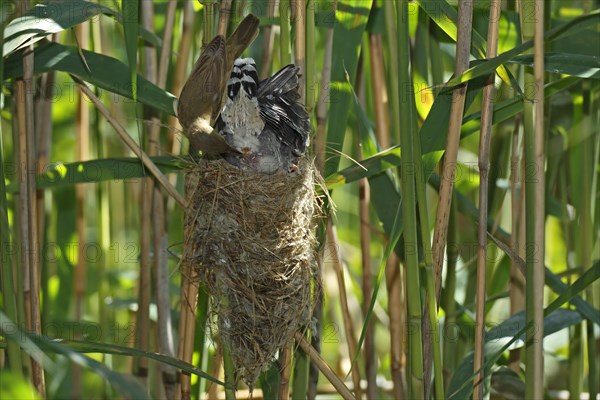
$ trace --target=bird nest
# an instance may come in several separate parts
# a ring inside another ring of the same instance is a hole
[[[206,160],[202,159],[186,176],[186,193],[190,204],[185,214],[186,260],[206,285],[211,296],[211,308],[216,317],[222,345],[229,349],[234,364],[236,381],[241,378],[251,387],[260,373],[269,367],[279,349],[289,343],[297,330],[307,326],[310,321],[315,295],[321,288],[317,279],[315,225],[320,208],[314,189],[316,173],[311,163],[303,158],[297,175],[279,173],[271,175],[242,171],[222,160]]]

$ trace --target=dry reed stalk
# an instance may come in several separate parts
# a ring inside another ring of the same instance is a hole
[[[150,317],[149,313],[151,298],[151,268],[152,264],[151,249],[152,239],[151,235],[153,227],[152,221],[153,217],[152,205],[154,182],[151,177],[140,180],[141,203],[140,216],[140,257],[138,289],[138,309],[136,315],[137,324],[136,339],[136,347],[145,351],[150,351]],[[144,43],[144,52],[145,78],[152,82],[156,82],[156,52],[150,44]],[[148,137],[147,152],[149,156],[156,155],[158,128],[159,122],[154,113],[151,113],[151,121],[149,126],[145,126],[143,130],[148,132],[144,135]],[[154,31],[154,7],[152,2],[141,2],[140,7],[140,15],[142,26],[149,31]],[[147,385],[149,370],[149,359],[139,359],[135,364],[135,374]]]
[[[6,257],[4,251],[0,260],[1,289],[3,300],[3,311],[12,323],[23,325],[23,313],[18,311],[19,306],[22,305],[23,296],[19,289],[23,288],[22,282],[19,276],[20,267],[18,250],[12,257]],[[18,245],[18,227],[19,222],[18,207],[13,205],[15,230],[11,239],[7,209],[6,186],[4,180],[6,175],[2,169],[1,173],[2,177],[0,183],[0,233],[4,250],[10,244]],[[28,376],[30,368],[23,363],[21,348],[17,342],[6,343],[6,349],[0,357],[3,366],[6,366],[6,357],[8,357],[10,370],[24,378]],[[17,125],[18,116],[14,104],[11,108],[12,120],[12,135],[13,153],[9,160],[19,166],[18,156],[19,152],[18,130]],[[2,129],[0,125],[0,164],[4,165],[5,160],[3,152],[4,146],[2,138]],[[0,29],[0,41],[4,40],[4,32]],[[15,193],[15,201],[20,201],[19,193]],[[17,172],[15,177],[20,176]]]
[[[193,7],[193,2],[187,0],[183,5],[181,36],[177,53],[178,56],[173,75],[173,83],[171,89],[172,93],[179,95],[185,81],[186,77],[185,73],[191,51],[192,38],[194,29],[194,21],[195,13]],[[170,144],[166,147],[170,149],[170,154],[177,155],[181,154],[182,144],[180,133],[182,129],[176,116],[168,116],[167,129]],[[167,200],[166,209],[168,213],[172,213],[174,208],[174,201],[170,196]],[[169,181],[172,186],[176,186],[180,174],[174,174],[169,177]]]
[[[305,89],[306,99],[305,103],[307,111],[309,115],[313,114],[315,106],[316,94],[316,34],[315,7],[315,2],[311,0],[306,4],[305,11],[305,21],[306,31],[305,38],[306,60],[307,58],[305,73],[306,91]]]
[[[305,45],[308,61],[306,64],[306,109],[309,115],[315,115],[315,103],[317,99],[317,84],[315,54],[316,54],[316,39],[315,2],[311,0],[307,3],[305,24],[306,28]],[[312,318],[314,322],[314,330],[310,336],[311,342],[319,352],[321,348],[320,343],[320,333],[322,325],[323,297],[322,292],[316,299]],[[314,400],[317,395],[317,386],[319,374],[317,367],[309,361],[307,381],[308,380],[307,388],[304,392],[308,400]],[[322,246],[317,257],[317,268],[318,280],[322,282],[322,276],[323,256],[324,246]],[[318,166],[319,170],[323,163]],[[313,147],[313,157],[315,155]]]
[[[442,171],[438,206],[436,212],[436,220],[432,245],[434,274],[437,306],[439,308],[442,284],[441,283],[444,254],[447,238],[449,217],[451,212],[451,206],[456,166],[464,108],[464,103],[467,91],[467,83],[454,87],[448,127],[447,142],[442,163],[439,167]],[[458,8],[457,33],[455,67],[455,76],[461,75],[469,66],[473,7],[472,2],[460,2]],[[424,371],[425,390],[429,392],[431,379],[432,365],[430,361],[432,353],[432,343],[425,340],[423,352],[425,356]],[[428,302],[433,300],[427,294],[423,318],[424,322],[423,331],[427,332],[431,330]]]
[[[402,346],[403,340],[404,310],[402,296],[403,291],[402,287],[403,283],[397,254],[392,252],[386,263],[385,269],[386,281],[386,286],[388,294],[388,313],[390,320],[390,330],[391,349],[390,354],[391,360],[390,373],[392,378],[394,398],[402,400],[405,396],[403,374],[405,358]],[[391,147],[391,133],[389,111],[389,106],[383,53],[382,34],[369,33],[369,44],[374,107],[375,113],[376,137],[381,148],[385,149]]]
[[[41,95],[36,108],[36,119],[39,121],[52,121],[52,99],[55,82],[55,72],[51,71],[42,75],[40,87],[41,87]],[[52,132],[52,123],[45,123],[43,124],[37,124],[36,128],[37,156],[37,166],[36,171],[39,175],[45,171],[49,160],[50,147]],[[37,199],[36,211],[37,215],[37,231],[43,234],[45,227],[45,220],[44,216],[45,206],[45,190],[39,188],[36,193]]]
[[[36,104],[36,113],[35,117],[37,121],[52,121],[52,107],[53,103],[52,99],[55,81],[55,71],[50,71],[42,75],[40,82],[40,97]],[[44,173],[48,164],[53,123],[36,124],[36,137],[37,147],[36,172],[38,175]],[[36,228],[41,238],[45,238],[45,202],[46,198],[44,189],[37,189],[36,194],[36,216],[37,214]],[[10,363],[14,365],[20,365],[20,363]],[[9,304],[5,301],[5,307]],[[44,311],[49,309],[45,306]],[[52,36],[54,40],[56,34]],[[44,289],[48,286],[44,285]],[[43,318],[44,314],[40,316]]]
[[[278,395],[278,399],[282,400],[289,399],[290,393],[290,380],[292,372],[292,357],[293,359],[292,345],[293,341],[289,341],[280,352],[279,363],[280,361],[281,366],[279,386]]]
[[[24,213],[26,212],[26,204],[24,203],[26,187],[26,170],[24,166],[26,162],[25,148],[26,144],[25,128],[24,107],[24,93],[22,80],[15,80],[15,99],[13,109],[14,117],[11,122],[12,130],[12,140],[14,144],[13,161],[15,165],[20,166],[15,173],[15,179],[18,184],[19,190],[15,195],[15,233],[14,242],[18,249],[15,255],[15,260],[11,260],[10,269],[16,286],[14,291],[15,301],[13,312],[14,322],[18,321],[29,329],[30,324],[29,293],[29,285],[28,258],[25,258],[28,233],[26,223],[27,217]],[[21,355],[21,348],[17,346],[17,351],[13,351],[14,359],[21,360],[23,375],[31,379],[31,366],[32,358]],[[3,287],[9,287],[8,282],[3,282]]]
[[[84,252],[86,240],[86,227],[85,208],[87,188],[82,185],[76,185],[75,189],[76,197],[76,228],[78,244],[78,253],[77,262],[74,273],[74,283],[75,321],[79,321],[83,318],[86,287],[87,263]],[[76,126],[76,160],[81,161],[86,161],[89,157],[89,139],[90,111],[89,104],[79,92],[77,97]],[[75,32],[79,46],[83,49],[88,49],[89,45],[89,24],[85,23],[79,25],[75,28]],[[72,376],[73,385],[71,390],[73,398],[80,398],[82,394],[81,391],[81,380],[82,370],[80,366],[74,366]]]
[[[320,334],[322,326],[323,298],[323,293],[320,292],[315,302],[315,307],[312,318],[315,323],[315,334],[311,334],[311,339],[312,347],[315,352],[319,353],[321,349]],[[312,361],[309,367],[309,379],[307,393],[307,400],[315,400],[317,396],[319,369]],[[320,247],[317,259],[317,268],[318,280],[322,283],[323,260],[324,256],[325,246]]]
[[[263,34],[262,57],[259,75],[260,79],[266,79],[270,74],[270,70],[272,62],[272,57],[274,44],[275,30],[271,24],[263,28]],[[272,19],[275,15],[275,10],[277,6],[276,1],[267,1],[267,17]]]
[[[220,8],[218,25],[217,30],[217,35],[221,35],[226,36],[227,28],[231,14],[232,10],[231,11],[232,0],[222,0],[220,4]]]
[[[337,376],[333,370],[329,366],[320,356],[318,352],[309,344],[301,333],[297,332],[295,335],[295,340],[310,358],[312,363],[318,367],[318,368],[336,389],[338,394],[341,395],[344,400],[352,400],[357,399],[348,388]]]
[[[152,196],[152,183],[151,178],[147,178],[140,181],[141,187],[140,242],[140,260],[138,282],[138,308],[136,314],[136,347],[144,351],[150,351],[150,321],[149,310],[151,298],[151,263],[150,250],[151,244]],[[147,383],[149,363],[146,358],[140,358],[134,365],[135,370],[134,373],[146,385]]]
[[[216,350],[214,355],[212,367],[211,376],[216,377],[220,377],[223,365],[223,360],[221,350],[221,345]],[[207,391],[207,400],[219,400],[218,391],[220,386],[214,383],[215,382],[210,382]]]
[[[294,10],[293,18],[295,25],[295,36],[294,53],[295,57],[294,64],[300,68],[300,74],[298,90],[300,97],[299,102],[305,105],[306,101],[306,53],[306,30],[304,22],[306,17],[305,13],[306,7],[306,0],[295,0],[293,8]]]
[[[29,206],[31,196],[29,192],[31,186],[29,182],[31,174],[28,173],[29,158],[28,149],[28,129],[32,125],[29,120],[34,115],[28,112],[28,97],[31,92],[31,80],[27,82],[26,77],[31,79],[33,67],[31,59],[26,56],[23,61],[24,67],[24,78],[16,81],[16,103],[17,119],[16,156],[18,168],[17,178],[19,185],[19,194],[18,205],[20,257],[22,273],[22,283],[23,303],[27,328],[33,331],[35,325],[33,307],[34,301],[33,274],[33,261],[30,254],[35,251],[34,244],[31,240],[32,234],[32,224]],[[41,396],[45,396],[45,389],[42,393],[40,383],[43,383],[43,374],[40,375],[41,366],[36,362],[34,358],[30,356],[31,368],[31,377],[33,385]],[[33,150],[33,147],[29,151]]]
[[[400,109],[399,103],[401,98],[399,85],[397,83],[399,67],[398,66],[398,36],[396,27],[395,8],[395,2],[388,1],[384,1],[383,4],[385,18],[386,36],[386,40],[389,58],[388,59],[388,74],[390,81],[390,97],[391,109],[395,111],[391,114],[391,129],[389,134],[390,138],[394,135],[397,142],[399,143],[400,137],[400,115],[396,110]]]
[[[317,129],[314,149],[314,153],[316,157],[316,165],[319,171],[323,172],[326,153],[326,141],[327,133],[326,129],[327,119],[327,114],[329,99],[329,88],[331,77],[333,42],[333,27],[326,30],[326,39],[324,59],[322,74],[322,79],[319,92],[316,113],[316,119]],[[334,13],[337,7],[337,1],[334,1],[332,7]]]
[[[19,189],[17,205],[19,221],[18,225],[19,231],[20,256],[23,288],[22,289],[25,315],[27,326],[30,330],[32,326],[31,313],[31,280],[30,276],[31,270],[29,254],[31,245],[29,241],[30,234],[29,231],[30,225],[28,221],[29,216],[27,206],[28,177],[27,170],[27,132],[25,90],[25,82],[19,79],[16,83],[16,93],[17,135],[14,141],[17,145],[16,157],[16,164],[19,166],[17,174]]]
[[[493,107],[495,74],[491,74],[483,90],[479,152],[478,159],[480,177],[479,194],[479,214],[478,237],[476,292],[476,319],[475,330],[474,363],[473,368],[476,375],[473,381],[473,400],[482,400],[484,393],[483,381],[484,377],[483,363],[484,363],[486,280],[487,254],[488,193],[489,151],[492,129]],[[486,55],[487,60],[497,56],[498,33],[501,5],[499,0],[491,0]]]
[[[158,72],[156,84],[161,88],[165,88],[170,66],[170,61],[172,46],[177,0],[169,0],[167,6],[167,10],[165,18],[165,25],[162,43],[163,45],[159,57],[158,68]]]
[[[371,302],[371,295],[373,291],[373,281],[370,249],[371,239],[370,231],[371,227],[369,214],[370,210],[370,191],[369,184],[367,179],[361,179],[358,184],[359,186],[359,208],[360,230],[360,242],[362,266],[362,274],[363,280],[362,284],[363,300],[362,308],[363,314],[366,318]],[[365,369],[367,381],[367,399],[373,399],[377,398],[377,357],[375,345],[374,328],[373,318],[369,319],[364,341],[365,363]],[[362,152],[359,152],[358,162],[362,161]]]
[[[373,91],[373,104],[375,112],[376,134],[379,144],[382,149],[386,149],[390,147],[391,143],[391,135],[389,113],[389,105],[384,64],[383,52],[382,35],[375,33],[369,33],[369,44],[371,71],[371,84]]]
[[[168,240],[165,229],[166,223],[165,216],[164,197],[155,185],[154,191],[153,206],[154,238],[153,242],[154,252],[154,277],[155,299],[157,306],[157,321],[158,351],[163,354],[175,357],[174,342],[174,336],[172,326],[172,321],[170,307],[170,280],[168,268],[167,251]],[[176,371],[174,367],[166,365],[159,365],[162,372],[162,379],[165,392],[167,398],[174,398],[176,391],[175,385],[176,379]]]
[[[292,0],[285,1],[281,0],[278,2],[279,20],[279,61],[282,65],[286,65],[292,62],[291,35],[291,20],[294,9],[291,5]]]
[[[400,265],[399,259],[396,252],[392,252],[386,263],[385,272],[387,293],[388,295],[388,313],[390,320],[389,324],[390,342],[390,356],[391,360],[390,371],[393,384],[393,393],[395,399],[400,400],[405,398],[404,370],[405,366],[405,357],[403,345],[405,340],[404,335],[404,328],[406,325],[406,318],[405,303],[403,299],[404,287],[404,279]]]
[[[159,187],[154,185],[152,209],[153,214],[154,246],[154,262],[155,292],[157,307],[158,338],[159,352],[171,356],[175,355],[171,313],[170,308],[170,281],[168,267],[167,253],[168,239],[166,231],[167,221],[165,214],[165,199]],[[175,390],[172,386],[175,379],[176,371],[173,367],[166,365],[159,365],[163,370],[163,379],[167,393],[167,398],[172,398],[175,396],[170,395],[171,391]]]
[[[191,264],[183,260],[181,271],[181,299],[180,310],[179,339],[178,358],[188,363],[192,363],[193,352],[194,332],[197,309],[198,285],[198,278]],[[191,392],[191,378],[189,374],[181,374],[180,375],[180,385],[181,399],[186,400],[190,398]],[[188,181],[186,176],[186,182]]]
[[[336,274],[340,296],[340,304],[343,318],[344,326],[350,360],[353,359],[357,349],[357,342],[354,333],[354,327],[348,305],[348,300],[346,292],[344,275],[343,270],[343,262],[339,250],[339,243],[333,223],[329,220],[327,224],[327,238],[331,250],[333,261],[333,266]],[[362,395],[360,384],[360,374],[358,366],[354,365],[351,373],[355,391],[355,396],[360,399]]]
[[[154,259],[154,283],[157,308],[157,320],[158,352],[175,357],[174,342],[174,338],[170,310],[170,291],[167,287],[170,281],[167,266],[167,236],[165,232],[164,207],[164,198],[155,187],[153,208],[154,212],[154,230],[155,232],[153,245],[155,250]],[[167,398],[175,398],[177,395],[177,372],[174,367],[163,365],[158,365],[162,371],[161,381]]]
[[[306,28],[305,24],[306,20],[305,9],[306,11],[306,0],[295,0],[290,2],[290,6],[292,10],[291,18],[295,25],[294,50],[294,58],[293,62],[299,69],[299,75],[297,92],[300,96],[298,102],[306,106]],[[289,399],[289,383],[292,370],[293,351],[292,350],[292,340],[286,347],[283,354],[287,357],[283,360],[288,364],[283,364],[283,369],[280,376],[280,399]]]
[[[53,103],[52,99],[55,79],[55,71],[51,71],[42,75],[41,82],[41,95],[39,100],[36,105],[36,115],[35,117],[37,121],[52,121],[52,107]],[[50,147],[52,132],[52,123],[45,123],[36,125],[36,139],[37,149],[36,173],[41,174],[45,171],[49,160]],[[38,189],[36,193],[36,216],[37,214],[36,228],[39,233],[40,237],[44,237],[45,227],[45,189]],[[53,41],[57,35],[55,33],[52,37]]]
[[[23,210],[27,215],[27,246],[29,252],[24,256],[28,257],[29,277],[29,303],[30,323],[29,327],[33,333],[40,335],[42,333],[41,326],[40,303],[40,258],[39,233],[37,229],[36,184],[34,172],[36,171],[36,146],[34,116],[34,99],[33,74],[34,66],[33,47],[29,46],[25,51],[23,58],[23,84],[21,88],[24,92],[20,110],[24,113],[24,130],[19,130],[19,136],[24,135],[26,146],[24,150],[25,161],[23,166],[26,174],[24,185],[26,189],[23,202],[27,209]],[[42,366],[32,359],[32,380],[37,391],[44,399],[46,392],[44,374]]]
[[[89,157],[89,146],[90,140],[89,136],[90,116],[90,111],[89,104],[79,92],[77,97],[76,128],[76,159],[79,161],[86,161]],[[83,304],[85,292],[86,263],[84,259],[84,253],[80,251],[78,255],[78,264],[76,268],[74,285],[75,289],[75,318],[78,322],[83,316]],[[79,243],[85,243],[85,195],[86,189],[81,185],[76,185],[76,206],[77,208],[76,227]],[[81,49],[88,49],[90,32],[89,24],[84,23],[77,26],[75,29],[77,41]]]
[[[167,264],[167,236],[165,230],[166,222],[164,202],[164,197],[159,188],[154,184],[152,209],[154,238],[154,257],[155,297],[157,305],[157,324],[158,346],[159,352],[172,356],[175,356],[173,334],[171,321],[169,276]],[[157,69],[156,83],[161,89],[165,87],[170,64],[170,58],[177,0],[169,0],[165,21],[165,28],[163,38],[163,44]],[[167,398],[174,398],[176,391],[175,385],[176,377],[176,370],[170,366],[157,364],[162,371],[162,380],[165,393]],[[150,126],[150,143],[153,146],[148,149],[150,155],[156,155],[160,154],[159,143],[159,134],[160,126],[156,118],[157,123]],[[151,58],[147,60],[149,65],[156,70],[155,59],[155,50],[147,47],[147,52]],[[148,77],[152,77],[151,70]]]
[[[544,309],[543,304],[544,300],[545,270],[545,159],[544,98],[544,15],[545,0],[536,0],[535,5],[534,64],[535,91],[534,100],[534,139],[533,148],[534,160],[528,159],[528,165],[536,165],[535,169],[538,173],[534,182],[527,182],[528,188],[533,187],[533,192],[528,190],[526,196],[533,195],[535,200],[534,215],[534,243],[528,243],[536,248],[532,264],[527,266],[533,269],[530,280],[526,283],[531,285],[533,291],[528,291],[528,295],[535,293],[532,303],[532,309],[533,315],[534,333],[527,339],[532,341],[533,351],[531,357],[527,357],[527,375],[533,386],[526,385],[526,397],[537,398],[543,398],[544,356]],[[529,208],[527,212],[533,212]]]
[[[451,207],[451,214],[449,220],[448,241],[448,245],[446,249],[447,269],[445,284],[445,289],[446,293],[441,300],[441,304],[445,311],[446,316],[444,321],[445,331],[443,347],[444,373],[444,382],[447,386],[462,354],[462,349],[457,347],[457,343],[456,336],[458,332],[457,323],[457,305],[455,301],[457,274],[456,272],[458,259],[460,254],[459,249],[461,242],[458,226],[458,217],[457,205],[454,201]]]
[[[370,194],[369,183],[367,179],[363,178],[358,181],[359,197],[360,244],[361,254],[362,276],[362,286],[363,300],[362,309],[363,317],[366,318],[371,302],[371,294],[373,291],[373,282],[370,246],[371,241],[370,206]],[[374,338],[374,323],[371,317],[369,321],[365,321],[368,325],[365,334],[364,342],[365,372],[367,380],[367,399],[373,399],[377,397],[377,363]],[[356,92],[362,107],[365,108],[365,101],[364,96],[365,90],[364,67],[364,61],[362,53],[359,57],[356,77]],[[356,149],[357,161],[360,162],[364,159],[362,151],[360,127],[357,127]]]
[[[375,113],[376,136],[381,149],[390,148],[389,104],[388,103],[383,54],[382,35],[375,33],[369,33],[369,45],[371,72],[371,85],[373,92],[373,106]],[[365,341],[367,388],[367,398],[375,398],[377,394],[377,374],[376,355],[374,343],[373,327],[371,325],[366,332]],[[361,200],[359,211],[361,222],[361,231],[365,229],[365,236],[370,231],[365,228],[365,223],[370,227],[369,214],[370,203],[368,182],[366,179],[359,182],[359,196]],[[371,274],[366,275],[364,254],[363,257],[363,292],[365,297],[363,309],[364,314],[372,301],[366,294],[372,292]],[[361,248],[371,242],[365,239],[366,244],[361,241]],[[393,380],[395,388],[398,382]],[[362,201],[363,192],[365,199]],[[360,151],[358,156],[362,157]],[[371,269],[369,264],[369,273]]]
[[[35,191],[36,182],[33,174],[28,173],[26,202],[28,209],[29,238],[30,246],[30,285],[31,327],[33,332],[38,335],[42,335],[41,323],[40,296],[40,258],[39,233],[37,230],[36,200]],[[25,89],[25,101],[27,116],[26,121],[27,153],[26,171],[36,171],[36,143],[34,131],[33,81],[33,48],[31,48],[30,54],[23,59],[24,71],[31,71],[24,73]],[[46,396],[46,392],[44,374],[41,364],[36,363],[32,363],[32,372],[34,385],[43,398]]]
[[[520,118],[517,116],[513,130],[511,150],[511,172],[510,179],[511,201],[511,227],[510,248],[516,253],[524,258],[524,254],[520,250],[520,244],[522,244],[524,235],[524,220],[522,216],[524,205],[524,200],[523,191],[518,188],[520,183],[519,172],[520,167],[519,146],[519,136]],[[525,280],[523,274],[521,274],[515,262],[511,257],[510,266],[509,296],[510,302],[510,314],[513,315],[524,309],[524,296]],[[509,363],[509,367],[519,374],[521,371],[521,348],[510,350]]]
[[[467,90],[467,83],[454,89],[453,93],[450,118],[448,128],[448,135],[444,158],[443,174],[439,175],[447,178],[441,180],[433,243],[433,254],[436,289],[436,295],[438,306],[441,292],[441,278],[444,254],[444,248],[446,244],[448,221],[454,184],[455,170],[464,109],[464,102]],[[458,11],[455,71],[455,75],[459,76],[468,68],[470,55],[473,6],[473,2],[459,2]]]
[[[184,2],[183,9],[183,14],[181,38],[177,52],[178,55],[173,76],[173,84],[171,88],[172,93],[179,95],[186,79],[185,73],[191,51],[190,51],[192,42],[195,13],[193,7],[193,1]],[[181,139],[177,136],[181,129],[178,121],[175,116],[170,116],[168,120],[168,130],[171,142],[170,149],[170,153],[174,155],[180,154],[181,150]],[[170,184],[175,185],[177,179],[177,175],[173,175],[170,179]],[[172,200],[169,199],[167,209],[172,210]]]
[[[217,1],[213,0],[198,0],[204,6],[204,10],[203,43],[204,44],[208,43],[208,39],[212,39],[215,35],[214,23],[215,11]]]

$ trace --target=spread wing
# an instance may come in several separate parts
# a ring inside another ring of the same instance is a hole
[[[303,105],[297,102],[299,97],[298,88],[299,68],[290,64],[272,76],[260,82],[258,86],[257,96],[260,109],[260,114],[268,128],[275,133],[280,142],[289,147],[294,156],[300,156],[305,152],[309,142],[310,124],[308,114]]]
[[[183,128],[187,129],[197,118],[201,117],[212,122],[220,110],[221,100],[223,96],[229,72],[226,70],[227,62],[225,43],[224,37],[219,35],[214,38],[205,48],[196,63],[181,92],[178,103],[178,117]]]

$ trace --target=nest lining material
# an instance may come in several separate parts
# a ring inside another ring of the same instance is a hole
[[[251,388],[260,373],[268,368],[277,351],[289,342],[297,330],[308,325],[312,313],[313,295],[319,287],[315,279],[316,263],[315,215],[320,211],[314,189],[315,173],[312,164],[303,158],[299,164],[300,172],[295,175],[280,173],[270,175],[242,171],[222,160],[207,160],[203,159],[188,172],[186,179],[186,191],[190,205],[185,215],[186,258],[200,278],[205,282],[212,300],[212,312],[216,314],[222,343],[230,349],[237,379],[243,379]]]

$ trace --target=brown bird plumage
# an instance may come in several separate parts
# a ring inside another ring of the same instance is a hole
[[[240,24],[231,36],[226,40],[222,35],[218,35],[207,45],[198,59],[191,74],[182,89],[178,102],[177,112],[178,118],[186,136],[190,141],[190,154],[196,154],[200,151],[209,154],[218,154],[233,150],[220,135],[213,131],[212,127],[222,108],[223,97],[234,62],[258,35],[259,19],[250,13]]]

